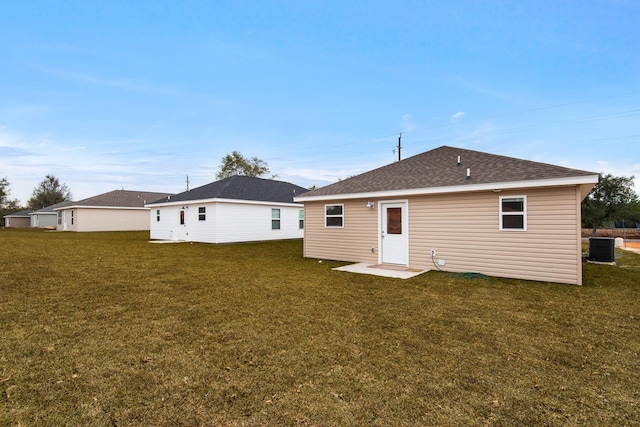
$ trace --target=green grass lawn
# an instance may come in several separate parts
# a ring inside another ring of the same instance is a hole
[[[302,259],[302,242],[291,241],[229,245],[147,243],[148,233],[69,233],[0,229],[0,425],[41,426],[90,426],[303,425],[307,426],[388,425],[640,425],[640,255],[620,251],[616,266],[584,264],[584,287],[432,272],[407,280],[331,271],[342,263]]]

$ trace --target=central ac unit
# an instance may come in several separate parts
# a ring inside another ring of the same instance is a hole
[[[589,253],[588,260],[598,262],[606,262],[606,263],[615,261],[615,239],[611,238],[606,238],[591,237],[589,240]]]

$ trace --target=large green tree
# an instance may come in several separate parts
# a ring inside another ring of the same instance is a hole
[[[17,199],[9,199],[10,192],[9,188],[10,184],[6,178],[0,178],[0,209],[7,211],[13,211],[20,210]]]
[[[7,199],[9,192],[9,183],[6,178],[1,178],[0,181],[0,204],[3,208],[4,206],[6,198]]]
[[[0,178],[0,225],[4,226],[4,215],[6,215],[18,211],[22,209],[19,205],[17,199],[9,199],[10,192],[9,187],[10,184],[6,178]]]
[[[592,235],[595,236],[597,228],[603,225],[604,221],[610,221],[623,218],[633,213],[634,206],[637,206],[638,197],[633,188],[633,182],[634,176],[628,177],[621,176],[617,177],[610,174],[604,175],[600,173],[599,181],[582,203],[582,216],[583,224],[592,228]]]
[[[233,152],[224,156],[221,161],[216,178],[221,179],[236,175],[240,175],[252,177],[260,177],[269,173],[270,171],[266,162],[256,157],[247,158],[237,151],[233,151]]]
[[[66,184],[61,184],[58,178],[52,175],[46,175],[45,179],[33,190],[32,197],[29,199],[28,204],[29,208],[34,209],[39,209],[53,205],[64,201],[71,200],[71,194]]]

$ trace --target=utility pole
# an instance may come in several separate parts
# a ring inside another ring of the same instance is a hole
[[[189,186],[190,183],[188,175],[186,177],[186,191],[190,191]]]
[[[400,133],[398,139],[398,144],[397,148],[398,152],[398,161],[402,160],[401,159],[401,141],[402,133]]]

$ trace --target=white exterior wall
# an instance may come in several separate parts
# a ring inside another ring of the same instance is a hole
[[[303,238],[303,230],[299,228],[299,212],[303,210],[303,205],[256,203],[239,203],[223,201],[181,203],[173,205],[158,205],[150,206],[150,238],[158,240],[188,241],[208,243],[223,243],[257,241],[291,239]],[[273,208],[280,209],[280,230],[272,230],[272,212]],[[199,207],[206,207],[206,218],[203,222],[199,220]],[[180,211],[184,211],[185,225],[180,225]],[[160,221],[157,221],[157,213],[160,209]]]
[[[29,216],[31,216],[31,227],[37,228],[41,228],[49,226],[55,227],[57,224],[57,214],[46,213],[41,213],[37,214],[33,214]]]

